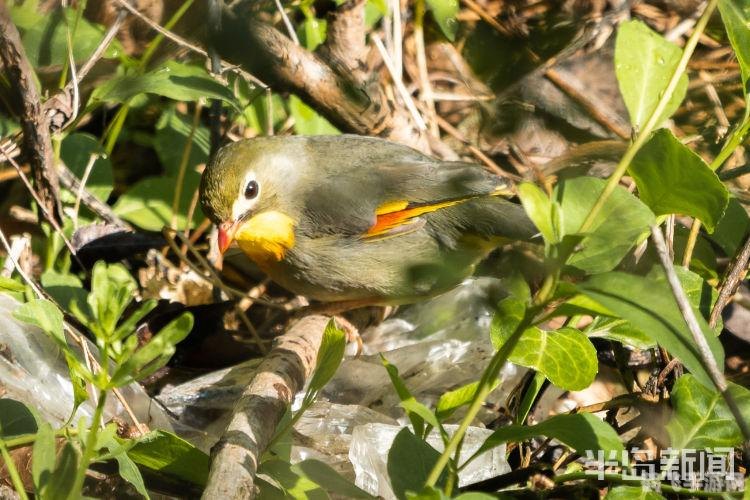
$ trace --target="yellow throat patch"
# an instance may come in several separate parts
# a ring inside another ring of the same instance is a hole
[[[294,221],[286,215],[277,211],[266,211],[257,214],[241,225],[235,235],[235,239],[243,252],[259,264],[282,260],[286,252],[294,246]]]

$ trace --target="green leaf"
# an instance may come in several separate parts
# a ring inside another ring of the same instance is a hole
[[[32,476],[37,494],[44,498],[46,494],[46,488],[55,465],[56,452],[55,433],[51,426],[47,422],[42,422],[39,426],[37,430],[32,453]]]
[[[270,459],[262,462],[259,467],[259,473],[271,477],[278,485],[265,484],[261,494],[259,498],[263,498],[293,500],[327,500],[329,497],[320,485],[311,480],[298,470],[289,462],[277,459]],[[275,487],[280,485],[281,489]]]
[[[655,342],[646,334],[625,320],[606,317],[598,316],[585,328],[584,333],[590,338],[602,338],[612,340],[620,343],[626,345],[640,349],[647,349],[655,346]]]
[[[134,487],[138,493],[147,499],[150,498],[142,476],[135,462],[129,458],[127,454],[121,453],[114,456],[118,466],[118,472],[120,476]]]
[[[324,388],[324,387],[334,375],[340,364],[343,358],[346,345],[346,336],[345,332],[337,327],[335,322],[332,318],[325,328],[318,353],[315,372],[313,374],[308,387],[308,392],[312,392],[316,393]]]
[[[580,244],[582,250],[574,253],[568,260],[567,264],[588,273],[599,273],[609,271],[619,264],[625,256],[641,237],[647,235],[649,226],[655,222],[654,214],[639,200],[625,189],[618,186],[595,218],[590,230]],[[575,235],[588,215],[605,186],[606,180],[590,177],[581,177],[562,182],[555,187],[554,195],[561,205],[563,235]]]
[[[740,68],[743,86],[743,93],[748,94],[748,80],[750,78],[750,4],[745,0],[719,0],[718,7],[730,41],[738,60]]]
[[[144,93],[160,95],[178,101],[196,101],[202,99],[217,99],[227,102],[238,110],[239,106],[232,92],[225,86],[214,79],[203,67],[174,61],[169,61],[145,74],[127,74],[116,76],[95,89],[91,97],[92,102],[101,101],[119,103],[123,103],[136,96]]]
[[[515,423],[520,424],[524,423],[537,397],[543,386],[546,379],[545,374],[538,372],[536,372],[521,401],[515,419]]]
[[[185,338],[191,331],[193,324],[193,316],[189,313],[184,313],[169,323],[145,345],[140,348],[121,365],[116,370],[110,383],[111,387],[119,387],[146,377],[165,365],[175,352],[175,345]]]
[[[637,129],[643,126],[655,109],[660,98],[664,92],[677,66],[683,51],[677,46],[667,41],[641,21],[633,20],[621,24],[618,30],[615,48],[615,70],[620,90],[629,113],[632,126]],[[679,106],[686,93],[688,82],[687,75],[683,74],[671,97],[657,123],[658,124],[670,117]]]
[[[417,401],[406,386],[399,374],[398,368],[392,364],[381,354],[381,360],[401,402],[402,406],[405,401]],[[409,411],[409,409],[405,407],[409,419],[416,435],[422,436],[425,429],[424,420],[419,413]]]
[[[441,395],[436,406],[435,414],[440,421],[444,420],[459,408],[470,403],[473,399],[479,386],[479,380],[465,385],[456,389],[447,392]],[[499,380],[493,382],[493,389],[499,384]]]
[[[66,136],[61,145],[60,156],[64,163],[79,180],[85,180],[85,188],[102,202],[106,202],[113,189],[114,180],[111,162],[97,138],[90,134],[77,132]],[[74,203],[78,193],[70,193],[65,201]]]
[[[13,279],[0,276],[0,291],[5,291],[16,292],[21,293],[25,291],[25,285]]]
[[[18,401],[7,398],[0,398],[0,439],[5,439],[16,436],[27,434],[33,434],[37,432],[37,422],[33,414],[26,405]]]
[[[524,182],[519,185],[517,189],[520,200],[527,214],[541,234],[548,245],[559,242],[559,237],[556,233],[552,220],[552,202],[548,196],[539,187],[532,183]]]
[[[619,486],[610,488],[604,500],[661,500],[665,498],[655,491],[647,489],[645,486]]]
[[[750,228],[750,219],[745,209],[735,197],[731,197],[724,213],[710,237],[715,243],[719,245],[726,255],[733,256],[744,242]]]
[[[99,328],[92,328],[97,336],[110,338],[115,331],[121,317],[131,302],[137,287],[135,280],[126,268],[120,264],[108,264],[103,261],[97,261],[92,270],[91,289],[87,302]]]
[[[24,5],[11,7],[11,16],[14,22],[22,30],[22,41],[29,61],[34,68],[53,65],[60,66],[68,60],[68,43],[67,36],[68,30],[76,21],[77,13],[75,9],[67,8],[63,9],[55,8],[47,15],[40,14],[33,6],[31,2],[26,1]],[[74,59],[78,65],[87,60],[97,47],[104,36],[104,29],[100,26],[91,23],[84,17],[78,20],[78,26],[72,36],[72,51]],[[123,51],[119,42],[115,38],[102,56],[106,59],[118,57]]]
[[[490,333],[492,342],[495,349],[499,349],[514,332],[525,316],[526,307],[525,303],[511,296],[500,301],[493,317]]]
[[[555,331],[546,331],[533,327],[524,331],[516,346],[509,357],[511,362],[534,369],[542,373],[556,386],[569,390],[580,390],[589,386],[596,375],[598,367],[596,351],[587,336],[575,328],[565,327]],[[502,332],[497,326],[497,322],[494,318],[491,327],[491,336],[494,347],[498,350],[511,336]]]
[[[137,182],[125,193],[118,199],[113,208],[115,214],[141,228],[150,231],[160,231],[163,227],[171,224],[172,218],[172,207],[176,178],[168,177],[148,177]],[[189,169],[185,174],[181,195],[178,205],[178,211],[175,229],[185,229],[187,223],[186,214],[200,181],[200,175]],[[190,227],[194,226],[195,217],[190,223]],[[200,211],[196,209],[196,216]]]
[[[701,220],[708,231],[712,232],[722,216],[729,200],[729,192],[713,170],[699,156],[684,145],[668,129],[661,129],[656,131],[636,155],[629,168],[629,172],[636,182],[641,200],[657,215],[679,214],[692,216]]]
[[[20,306],[14,311],[13,316],[18,320],[35,326],[39,328],[55,340],[59,345],[67,348],[67,344],[64,336],[63,327],[63,313],[51,302],[44,299],[34,299]]]
[[[41,283],[46,292],[58,303],[67,310],[72,310],[71,305],[74,301],[78,307],[87,307],[86,299],[88,294],[79,278],[75,275],[62,273],[58,272],[53,269],[49,269],[41,275]]]
[[[439,458],[441,454],[427,443],[416,436],[407,428],[403,428],[395,437],[388,454],[387,468],[392,488],[397,498],[404,499],[407,491],[420,491],[433,467]],[[442,487],[447,479],[447,471],[443,471],[435,486]]]
[[[686,374],[678,379],[671,394],[671,402],[674,412],[667,426],[673,449],[699,449],[719,447],[738,447],[743,441],[743,437],[733,415],[719,392],[696,382],[692,375]],[[729,383],[729,389],[746,421],[750,420],[750,390],[733,383]]]
[[[581,413],[579,414],[566,414],[554,416],[536,425],[526,426],[516,424],[498,428],[485,441],[479,449],[472,457],[472,459],[484,452],[507,442],[518,442],[538,436],[544,436],[556,439],[574,450],[580,455],[585,456],[587,451],[603,450],[606,456],[612,452],[622,452],[624,448],[615,430],[608,424],[599,418],[589,413]]]
[[[137,443],[132,440],[121,440],[116,436],[117,432],[117,426],[113,424],[109,424],[98,434],[96,448],[100,455],[100,461],[103,447],[107,449],[109,456],[117,461],[119,475],[128,482],[143,496],[148,499],[149,495],[140,472],[136,464],[127,454],[128,450]]]
[[[590,277],[587,281],[578,285],[579,290],[629,322],[665,348],[688,368],[700,382],[709,387],[713,387],[710,376],[704,367],[702,360],[666,280],[657,279],[618,272],[612,272]],[[708,326],[698,310],[696,316],[716,362],[719,367],[724,367],[724,354],[723,349],[717,338]]]
[[[455,41],[455,37],[458,30],[458,21],[456,17],[459,10],[458,0],[426,0],[426,4],[444,35],[451,41]]]
[[[169,432],[162,430],[156,430],[141,436],[133,446],[127,450],[128,457],[138,464],[149,469],[173,476],[204,487],[207,481],[210,462],[208,455],[197,448],[187,441]]]
[[[296,132],[301,135],[337,135],[341,132],[327,120],[306,104],[296,96],[292,95],[289,99],[289,108],[291,116],[294,118]]]
[[[373,499],[377,498],[354,485],[326,463],[313,459],[308,459],[293,465],[292,469],[320,486],[329,493],[340,496],[343,498],[358,498]]]
[[[47,499],[63,500],[76,497],[78,492],[71,491],[74,484],[79,463],[80,457],[78,450],[74,447],[70,441],[67,441],[63,447],[58,457],[56,466],[50,477],[47,487]]]
[[[175,106],[168,106],[162,113],[156,125],[156,132],[154,136],[153,146],[167,177],[177,179],[185,151],[189,139],[190,148],[186,164],[187,172],[195,173],[198,166],[207,162],[210,150],[210,134],[208,129],[200,124],[193,130],[193,119],[177,111]],[[171,203],[174,188],[166,199]],[[182,208],[187,209],[187,205],[182,204]]]

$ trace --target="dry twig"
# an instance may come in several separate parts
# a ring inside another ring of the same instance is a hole
[[[34,73],[26,55],[18,30],[11,20],[7,5],[3,1],[0,5],[0,58],[9,77],[10,89],[13,96],[13,102],[19,103],[19,113],[23,137],[23,150],[29,161],[37,193],[47,213],[57,221],[61,220],[62,212],[59,200],[59,191],[57,175],[53,165],[53,152],[48,119],[44,112]]]

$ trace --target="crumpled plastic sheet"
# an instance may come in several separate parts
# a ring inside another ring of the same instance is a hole
[[[301,418],[294,428],[292,461],[313,458],[324,461],[371,493],[393,498],[386,470],[387,452],[396,433],[408,423],[380,357],[380,352],[397,367],[408,388],[419,401],[433,406],[442,393],[478,380],[494,352],[489,339],[489,325],[497,302],[507,295],[500,280],[492,278],[471,278],[447,294],[399,310],[396,315],[362,334],[365,345],[365,355],[358,359],[347,357],[315,403]],[[208,374],[183,384],[166,387],[157,398],[186,424],[206,430],[213,439],[218,439],[227,422],[231,408],[252,376],[259,360],[253,360],[233,367]],[[463,472],[459,481],[463,485],[509,471],[503,446],[485,454]],[[509,392],[524,375],[525,369],[507,363],[501,374],[502,382],[487,400],[502,407]],[[475,450],[491,431],[471,426],[463,452]],[[498,412],[485,408],[478,419],[485,423],[497,418]],[[437,436],[431,443],[439,450],[443,446]],[[292,408],[297,408],[302,398],[299,394]],[[457,412],[453,419],[459,419],[462,412]]]
[[[7,294],[0,293],[0,397],[18,400],[35,409],[45,420],[58,427],[66,423],[73,409],[73,390],[66,361],[59,348],[49,336],[34,326],[17,321],[12,314],[21,304]],[[133,384],[119,390],[139,421],[151,427],[177,431],[194,440],[202,434],[173,420],[161,405],[151,399],[140,385]],[[125,422],[132,422],[118,398],[111,396],[106,401],[104,416],[106,421],[116,417]],[[90,419],[95,411],[91,399],[82,404],[76,411],[73,422],[77,422],[81,418]],[[98,350],[89,342],[89,349],[93,354]]]
[[[387,467],[388,455],[391,444],[402,427],[377,423],[369,423],[355,428],[352,436],[349,457],[354,466],[357,486],[372,494],[388,499],[396,498],[389,481]],[[458,486],[461,487],[500,475],[510,471],[510,467],[505,458],[505,445],[501,445],[481,455],[471,462],[460,473]],[[487,437],[492,434],[492,430],[469,426],[465,435],[459,459],[460,464],[476,452]],[[443,443],[437,431],[433,430],[426,440],[432,447],[441,452],[444,448]],[[459,426],[450,424],[445,426],[446,431],[450,437]]]

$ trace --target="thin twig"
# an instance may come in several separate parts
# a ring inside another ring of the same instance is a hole
[[[727,270],[726,275],[719,290],[718,297],[711,312],[709,320],[709,325],[713,328],[718,322],[724,309],[735,294],[745,276],[750,260],[750,237],[747,237],[745,243],[737,252]]]
[[[377,34],[373,34],[372,39],[381,56],[398,92],[411,115],[418,129],[422,131],[426,130],[427,126],[424,120],[420,114],[401,78],[399,78],[393,62],[387,52],[380,38]]]
[[[732,394],[729,392],[727,382],[713,355],[696,317],[693,309],[676,273],[673,263],[669,256],[668,250],[661,231],[655,224],[651,229],[651,236],[668,280],[671,290],[695,343],[702,362],[712,381],[723,397],[737,424],[743,436],[745,456],[750,456],[750,429]]]
[[[496,174],[518,181],[522,180],[521,177],[513,173],[507,171],[502,168],[478,148],[468,141],[464,135],[446,120],[440,116],[436,115],[436,120],[440,128],[450,135],[464,144],[471,154],[481,161],[489,170]]]
[[[180,46],[204,57],[209,58],[208,52],[173,32],[164,28],[133,7],[127,0],[115,0],[119,5],[128,11],[151,28],[176,44]],[[262,88],[269,88],[266,84],[253,75],[241,70],[235,65],[222,61],[222,69],[225,71],[235,71]]]
[[[19,177],[27,189],[34,199],[45,218],[61,238],[63,242],[70,252],[73,259],[83,268],[85,268],[77,256],[77,252],[63,231],[56,218],[49,213],[46,204],[40,199],[39,195],[32,185],[28,178],[24,173],[20,165],[11,157],[7,156],[0,145],[0,154],[4,155],[5,157],[17,171]]]
[[[289,36],[296,45],[300,45],[299,39],[293,26],[280,1],[281,0],[274,0],[277,9],[282,18],[284,24]]]

